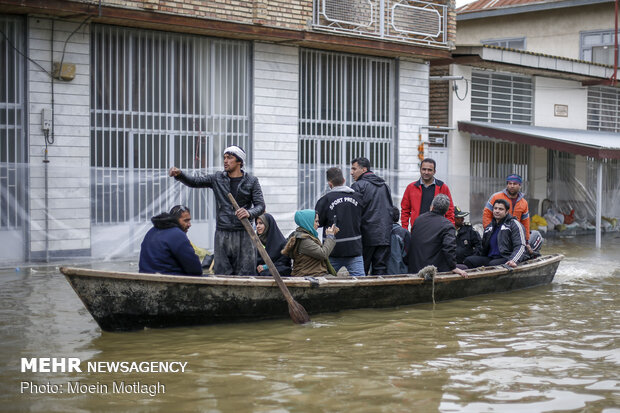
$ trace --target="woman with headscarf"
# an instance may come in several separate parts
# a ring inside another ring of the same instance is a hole
[[[317,230],[319,223],[318,215],[315,210],[306,209],[295,212],[295,223],[299,226],[289,237],[287,244],[281,252],[293,259],[293,265],[292,276],[322,276],[328,273],[336,275],[335,271],[329,262],[329,256],[336,244],[335,234],[339,231],[335,224],[325,230],[326,238],[323,244],[319,241]]]
[[[265,249],[275,266],[281,276],[289,276],[291,273],[291,259],[287,256],[282,254],[281,251],[284,247],[286,243],[285,239],[272,215],[265,213],[256,218],[256,231]],[[259,253],[257,259],[257,274],[263,276],[270,276],[270,271]]]

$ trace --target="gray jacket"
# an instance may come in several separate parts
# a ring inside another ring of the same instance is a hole
[[[212,188],[215,196],[216,204],[216,229],[226,231],[243,231],[244,228],[240,220],[235,216],[235,211],[230,202],[227,195],[230,191],[230,179],[225,171],[217,172],[216,173],[202,176],[189,176],[182,173],[174,178],[188,186],[195,188]],[[235,198],[240,207],[246,209],[250,215],[250,220],[254,219],[264,213],[265,209],[265,204],[261,188],[258,180],[259,179],[244,172]]]

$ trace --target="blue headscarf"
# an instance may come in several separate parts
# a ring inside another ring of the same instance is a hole
[[[309,232],[315,237],[318,238],[318,234],[314,227],[314,223],[316,215],[316,211],[311,209],[306,209],[304,210],[296,211],[294,219],[296,224],[301,227],[305,229]]]

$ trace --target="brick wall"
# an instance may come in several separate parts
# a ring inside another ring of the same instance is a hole
[[[449,100],[451,88],[451,81],[429,81],[429,93],[430,97],[429,102],[429,124],[432,126],[449,126]],[[430,72],[430,76],[447,76],[449,72],[448,66],[442,66],[440,67],[431,67]]]
[[[306,29],[312,16],[312,0],[255,0],[251,1],[233,0],[212,0],[208,1],[196,0],[136,0],[132,1],[112,0],[103,0],[103,5],[154,11],[173,14],[251,24],[262,25],[301,30]]]

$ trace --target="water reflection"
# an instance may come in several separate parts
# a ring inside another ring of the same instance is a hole
[[[359,310],[315,316],[311,325],[295,326],[289,320],[121,333],[102,333],[61,275],[53,271],[34,274],[6,273],[0,279],[0,410],[61,411],[119,410],[156,411],[339,411],[383,412],[436,411],[541,411],[578,410],[601,411],[620,407],[618,294],[620,237],[607,235],[601,251],[585,247],[590,239],[555,240],[545,247],[547,252],[563,252],[566,256],[552,285],[509,294],[472,297],[458,301],[379,310]],[[185,361],[190,371],[184,373],[19,373],[19,357],[78,357],[84,361]],[[132,394],[82,395],[19,395],[19,382],[25,380],[64,383],[68,380],[90,383],[118,381],[166,384],[166,393],[154,397]]]

